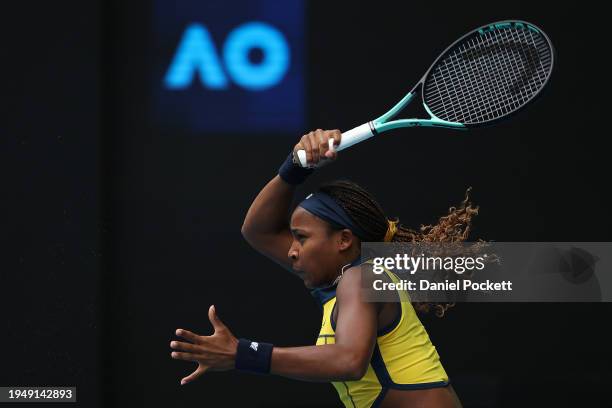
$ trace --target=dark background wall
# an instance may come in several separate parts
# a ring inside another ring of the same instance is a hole
[[[272,176],[300,134],[210,134],[158,127],[152,119],[151,64],[159,51],[151,40],[152,4],[115,2],[11,5],[8,22],[4,26],[2,123],[3,239],[0,284],[3,328],[0,358],[0,385],[77,385],[80,406],[129,406],[145,404],[219,406],[340,406],[330,384],[304,383],[276,377],[259,377],[233,373],[214,373],[182,388],[178,383],[194,366],[170,359],[168,345],[177,326],[208,334],[207,308],[212,303],[234,334],[285,346],[313,344],[320,324],[318,309],[302,283],[250,249],[239,234],[243,216],[256,193]],[[596,4],[580,3],[554,7],[517,2],[507,6],[489,2],[453,3],[306,3],[306,129],[353,127],[385,111],[412,86],[442,49],[466,30],[496,20],[518,18],[534,22],[546,31],[556,46],[558,62],[548,94],[520,116],[496,127],[459,133],[437,129],[400,130],[346,151],[338,162],[313,176],[299,193],[302,197],[324,180],[347,176],[369,188],[388,212],[414,227],[437,220],[473,186],[473,201],[481,207],[472,237],[500,241],[610,241],[606,198],[605,97],[601,66],[593,63],[606,45],[606,20]],[[612,406],[604,387],[609,383],[610,336],[605,330],[610,304],[461,304],[443,319],[422,317],[465,406]]]
[[[101,254],[100,183],[100,69],[100,14],[94,4],[79,3],[15,2],[5,8],[1,25],[2,51],[0,164],[2,182],[0,252],[0,386],[77,386],[82,406],[97,406],[102,393],[99,385],[101,320],[100,313]]]

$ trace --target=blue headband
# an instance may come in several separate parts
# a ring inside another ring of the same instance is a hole
[[[334,226],[349,229],[364,242],[367,235],[364,230],[357,225],[348,215],[340,205],[330,196],[322,192],[317,192],[306,197],[299,205],[300,206],[312,214],[326,221]]]

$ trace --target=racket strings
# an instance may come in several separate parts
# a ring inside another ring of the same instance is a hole
[[[424,101],[434,115],[440,119],[467,124],[477,124],[491,121],[511,113],[529,101],[544,86],[552,68],[552,50],[545,38],[540,34],[529,29],[514,27],[510,28],[492,30],[482,34],[472,35],[447,53],[431,71],[425,83],[423,91]]]
[[[467,88],[467,92],[457,93],[458,88],[456,87],[450,89],[455,100],[451,106],[455,115],[457,114],[457,109],[454,108],[466,103],[466,97],[474,93],[474,88],[472,85],[480,81],[482,82],[481,78],[476,78],[472,75],[474,71],[469,71],[465,69],[465,65],[462,64],[463,71],[459,71],[455,69],[456,62],[462,63],[461,59],[457,62],[456,58],[457,53],[456,53],[450,57],[455,59],[455,61],[451,60],[455,65],[449,64],[449,60],[445,61],[443,73],[445,73],[449,76],[451,80],[455,81],[459,80],[464,89]],[[460,49],[461,54],[463,54],[465,59],[471,60],[483,56],[488,51],[489,54],[493,55],[495,54],[490,52],[494,49],[490,47],[483,49],[482,47],[477,51],[481,52],[474,52],[473,48],[471,50],[464,45]],[[492,76],[484,85],[495,85],[499,88],[499,80],[498,76]],[[488,89],[483,89],[484,97],[491,96],[491,87],[489,86]],[[459,77],[458,73],[462,73],[468,78],[463,78]],[[473,47],[474,43],[472,42],[468,46]],[[463,121],[465,121],[466,117],[463,117]],[[443,86],[447,84],[442,82]],[[439,84],[437,80],[435,84]],[[478,99],[482,102],[482,98]],[[486,64],[488,62],[484,60]]]
[[[472,75],[474,72],[482,74],[482,70],[476,71],[472,70],[466,71],[464,66],[463,69],[463,73],[467,75],[467,80],[464,80],[462,85],[466,88],[468,92],[458,93],[456,89],[452,89],[455,91],[453,96],[457,99],[453,105],[454,108],[457,104],[456,102],[465,104],[468,97],[474,94],[478,89],[475,89],[474,84],[478,84],[479,81],[484,83],[485,87],[480,90],[483,95],[477,99],[482,106],[482,102],[487,98],[491,99],[496,94],[495,91],[502,91],[507,100],[508,98],[508,90],[512,93],[516,94],[516,90],[522,85],[521,81],[517,79],[515,75],[512,75],[513,85],[509,87],[504,83],[500,84],[500,77],[498,69],[491,69],[492,65],[490,60],[485,59],[483,60],[489,70],[495,75],[489,75],[488,81],[484,82],[482,78],[476,77]],[[466,46],[464,45],[461,49],[463,52],[463,59],[472,60],[487,55],[492,56],[495,64],[499,65],[499,52],[499,47],[496,49],[496,45],[483,47],[484,42],[480,42],[480,46],[477,52],[468,48],[466,53]],[[493,100],[495,106],[490,106],[487,109],[489,116],[499,113],[504,114],[503,106],[499,103],[504,101],[497,98]],[[529,75],[533,68],[527,67],[523,67],[524,76]],[[514,42],[507,49],[512,51],[517,49]],[[467,112],[472,114],[467,118],[474,120],[474,112]],[[457,79],[457,70],[454,70],[454,74],[452,79]],[[445,68],[454,67],[446,61]],[[468,45],[473,47],[475,45],[473,41]],[[533,55],[533,51],[525,53]],[[456,114],[458,109],[453,109]],[[493,84],[496,88],[491,88]],[[466,121],[464,116],[463,121]]]

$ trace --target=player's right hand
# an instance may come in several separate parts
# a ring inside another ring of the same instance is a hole
[[[332,146],[338,146],[341,140],[341,134],[340,130],[326,130],[318,129],[303,136],[294,148],[294,153],[300,150],[305,150],[307,161],[309,166],[317,166],[322,160],[335,160],[337,157],[337,153],[334,148],[330,149],[330,138],[334,141]]]

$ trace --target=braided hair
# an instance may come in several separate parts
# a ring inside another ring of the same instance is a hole
[[[339,180],[320,185],[319,191],[326,193],[336,201],[359,227],[367,234],[364,239],[371,242],[382,242],[385,238],[389,225],[389,221],[383,209],[370,193],[356,183],[346,180]],[[473,207],[469,199],[470,187],[466,192],[465,198],[458,207],[450,207],[448,215],[440,217],[436,225],[422,225],[418,231],[412,229],[398,223],[397,230],[390,241],[395,242],[461,242],[467,239],[470,231],[472,218],[478,214],[478,207]],[[434,303],[414,302],[413,304],[416,310],[426,313],[433,309],[438,317],[442,317],[448,308],[455,305],[451,303]]]

